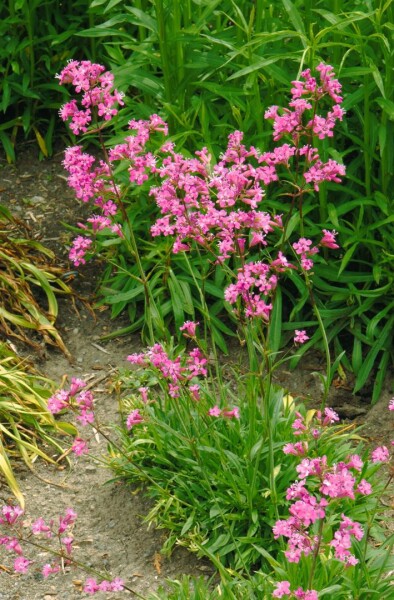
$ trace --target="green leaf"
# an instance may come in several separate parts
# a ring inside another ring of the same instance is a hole
[[[362,388],[366,382],[375,364],[376,358],[379,353],[383,348],[391,335],[394,322],[394,314],[387,322],[382,330],[380,335],[369,351],[361,368],[357,375],[354,388],[352,393],[357,393]]]
[[[269,333],[268,338],[270,351],[277,352],[281,346],[282,318],[282,294],[280,286],[277,286],[275,293],[275,297],[272,311],[270,316]]]
[[[387,115],[390,120],[394,121],[394,102],[384,97],[380,98],[376,98],[376,101],[382,109]]]

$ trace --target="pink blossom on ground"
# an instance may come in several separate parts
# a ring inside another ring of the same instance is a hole
[[[56,414],[69,406],[70,398],[70,393],[65,390],[58,390],[55,394],[48,399],[47,405],[48,409],[52,414]]]
[[[0,524],[6,524],[13,525],[24,513],[23,509],[18,506],[5,505],[2,509],[2,513],[3,517],[0,516]]]
[[[87,385],[86,382],[78,378],[73,377],[71,380],[71,384],[69,392],[70,396],[74,396],[83,389]]]
[[[44,578],[48,578],[50,576],[49,575],[58,573],[60,570],[60,565],[56,565],[52,566],[51,564],[45,564],[42,568],[42,574]]]
[[[67,508],[65,512],[65,516],[64,517],[60,516],[59,521],[58,534],[60,534],[64,533],[67,529],[68,528],[74,524],[77,518],[77,513],[71,508]]]
[[[72,452],[77,456],[78,456],[89,453],[89,449],[88,445],[86,441],[79,437],[76,437],[71,447]]]
[[[305,330],[295,330],[294,343],[297,344],[302,344],[306,342],[306,341],[310,339]]]
[[[44,533],[48,538],[53,536],[52,535],[51,528],[47,525],[42,517],[40,517],[32,524],[31,529],[33,534],[36,535]]]
[[[23,574],[27,574],[29,566],[33,561],[31,561],[26,558],[22,556],[18,556],[14,561],[14,569],[15,571]]]
[[[74,541],[74,540],[72,537],[68,536],[62,538],[61,537],[61,541],[64,546],[66,549],[67,554],[70,555],[72,554],[72,545]]]
[[[388,461],[390,457],[388,448],[385,446],[380,446],[382,447],[377,447],[371,454],[371,459],[373,463],[382,462],[388,462]]]
[[[114,578],[111,583],[111,591],[123,591],[124,589],[124,582],[121,578],[117,577],[118,578]]]
[[[390,411],[394,411],[394,396],[390,401],[388,407],[388,408]]]
[[[97,583],[96,579],[92,578],[87,578],[85,581],[84,588],[84,592],[90,595],[93,595],[99,591],[99,586]]]
[[[219,417],[222,413],[221,409],[216,405],[214,407],[208,410],[208,413],[210,416]]]
[[[13,538],[8,536],[1,536],[0,539],[0,545],[4,545],[7,550],[16,554],[21,555],[23,554],[23,551],[17,538]]]

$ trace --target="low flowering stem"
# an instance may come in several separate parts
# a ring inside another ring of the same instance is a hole
[[[20,533],[16,533],[19,541],[26,543],[34,547],[46,552],[50,552],[54,556],[59,557],[63,563],[64,559],[66,558],[68,562],[75,566],[80,568],[87,573],[95,575],[101,579],[106,579],[107,575],[94,568],[87,565],[70,556],[65,556],[63,551],[57,551],[38,542],[34,541],[30,537],[24,538]],[[146,600],[144,596],[141,595],[136,591],[123,583],[123,588],[133,594],[139,599]]]

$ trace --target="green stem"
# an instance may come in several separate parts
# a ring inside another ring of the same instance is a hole
[[[108,166],[110,174],[110,178],[121,214],[124,221],[127,226],[127,231],[124,235],[124,240],[132,257],[135,261],[140,275],[140,280],[144,288],[145,304],[145,313],[149,334],[149,341],[152,345],[155,340],[152,319],[152,309],[157,311],[154,300],[151,293],[148,279],[144,270],[138,248],[138,245],[134,233],[133,227],[128,215],[121,195],[118,189],[105,145],[100,127],[98,131],[99,136],[99,140],[105,161]]]
[[[323,321],[322,319],[313,294],[311,281],[306,271],[304,271],[304,276],[309,295],[310,301],[315,315],[317,319],[322,337],[326,361],[326,375],[324,379],[324,385],[322,402],[321,406],[321,410],[323,413],[327,401],[331,384],[332,375],[331,368],[331,358],[329,346],[329,342],[327,336]]]
[[[323,533],[324,519],[321,519],[319,523],[318,538],[318,540],[314,550],[313,555],[312,566],[309,573],[308,584],[308,589],[312,588],[313,579],[317,564],[317,560],[319,553],[322,541]]]
[[[171,77],[171,71],[170,42],[167,37],[166,24],[166,17],[164,9],[163,0],[154,0],[158,32],[160,54],[161,58],[161,64],[163,75],[164,83],[165,101],[171,105],[173,97],[173,87]],[[170,112],[168,122],[170,134],[174,134],[174,119]]]

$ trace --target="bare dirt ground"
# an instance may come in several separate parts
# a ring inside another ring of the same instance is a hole
[[[58,470],[41,462],[36,463],[36,474],[52,483],[45,483],[22,465],[18,466],[18,477],[26,497],[26,512],[33,520],[40,516],[51,518],[63,513],[67,507],[73,507],[79,515],[74,533],[79,547],[77,557],[99,570],[106,569],[113,575],[121,577],[141,595],[146,596],[168,577],[175,578],[185,573],[198,575],[210,573],[210,567],[179,547],[169,559],[159,555],[166,534],[152,528],[148,530],[142,518],[148,512],[148,504],[143,495],[118,482],[105,485],[112,474],[86,457],[73,457],[69,468]],[[107,311],[97,312],[95,318],[82,302],[78,304],[79,316],[66,299],[60,299],[61,309],[57,325],[73,358],[72,364],[57,350],[48,348],[44,359],[32,356],[40,370],[60,384],[63,375],[83,377],[92,382],[97,403],[96,410],[106,422],[116,422],[116,400],[108,388],[114,367],[127,367],[126,356],[141,349],[142,345],[138,336],[119,337],[102,343],[101,336],[120,327],[123,319],[112,322]],[[0,159],[0,199],[15,215],[26,220],[31,227],[32,235],[54,250],[60,263],[67,264],[67,246],[74,235],[63,227],[62,222],[75,225],[87,208],[79,206],[67,186],[61,162],[62,151],[51,159],[40,162],[35,158],[35,152],[27,151],[20,156],[16,167]],[[7,560],[0,554],[0,600],[80,600],[87,597],[80,589],[84,574],[75,570],[43,580],[39,572],[33,569],[29,575],[16,575],[1,566]],[[391,382],[387,384],[380,401],[370,410],[368,390],[362,396],[354,397],[351,392],[351,381],[343,382],[334,389],[330,403],[343,417],[364,424],[364,435],[372,445],[389,444],[392,434],[392,423],[388,417],[387,404],[393,393]],[[292,393],[312,402],[320,395],[318,380],[310,373],[323,368],[318,356],[305,359],[295,374],[282,370],[276,376],[277,380]],[[96,288],[98,265],[81,269],[73,283],[79,295],[91,296]],[[95,455],[100,456],[106,453],[106,441],[99,437],[95,442]],[[0,501],[10,501],[10,493],[4,485],[0,489]],[[45,556],[38,556],[36,561],[43,565],[47,560]],[[119,592],[119,598],[128,597]],[[26,356],[26,349],[19,349]],[[117,593],[110,596],[117,600]]]

